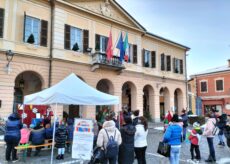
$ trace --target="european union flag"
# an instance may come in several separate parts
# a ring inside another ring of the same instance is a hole
[[[124,58],[125,50],[124,52],[123,39],[122,34],[121,32],[119,40],[117,44],[116,48],[120,50],[120,56],[119,60],[122,62]]]

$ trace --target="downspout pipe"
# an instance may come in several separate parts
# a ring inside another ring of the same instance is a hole
[[[54,16],[55,0],[50,0],[51,12],[50,23],[51,21],[50,34],[50,49],[49,64],[49,74],[48,87],[50,87],[52,83],[52,68],[53,52],[53,34]]]
[[[188,84],[187,71],[187,58],[188,54],[186,53],[187,51],[185,53],[185,60],[184,58],[185,64],[185,82],[186,88],[185,86],[186,90],[186,109],[188,109],[189,108],[188,105],[189,104],[188,101]],[[190,110],[191,109],[189,109],[189,110]]]

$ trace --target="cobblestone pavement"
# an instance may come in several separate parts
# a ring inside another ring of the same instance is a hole
[[[147,164],[169,164],[169,163],[168,159],[161,156],[156,153],[159,141],[162,139],[163,133],[161,130],[153,129],[157,127],[162,127],[162,124],[157,123],[159,124],[150,124],[149,127],[148,142],[148,146],[146,156],[147,160]],[[50,162],[50,150],[42,150],[40,156],[36,157],[32,156],[33,157],[28,157],[26,161],[25,162],[21,159],[16,163],[23,164],[21,163],[36,164],[49,164]],[[229,162],[223,162],[223,160],[229,157],[230,159],[230,150],[226,147],[228,146],[222,147],[215,146],[216,153],[217,163],[226,164],[230,164],[230,160]],[[186,143],[183,143],[181,149],[180,164],[190,163],[192,163],[187,161],[191,158],[190,155],[190,145]],[[207,143],[206,138],[202,137],[201,142],[200,148],[202,159],[200,163],[205,163],[204,161],[208,156],[208,147]],[[58,162],[55,158],[53,163],[61,163],[66,164],[77,163],[81,163],[77,160],[71,159],[71,155],[66,153],[65,156],[65,160],[59,161]],[[4,141],[0,141],[0,164],[5,164],[4,160],[5,152]],[[218,139],[216,136],[214,144],[217,145],[218,143]],[[54,157],[56,157],[57,150],[55,148],[55,152]],[[137,164],[136,160],[134,164]],[[21,153],[19,153],[20,157]],[[88,163],[84,162],[84,164]]]

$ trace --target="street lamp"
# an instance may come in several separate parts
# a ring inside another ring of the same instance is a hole
[[[6,58],[8,62],[6,66],[8,69],[9,67],[9,65],[13,58],[14,54],[11,50],[7,50],[9,51],[6,51]]]

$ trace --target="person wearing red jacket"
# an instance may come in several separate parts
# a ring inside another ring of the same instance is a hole
[[[200,128],[200,124],[198,122],[194,122],[196,123],[193,123],[193,128],[190,134],[189,139],[191,143],[190,151],[191,153],[191,159],[194,160],[194,148],[195,150],[196,155],[195,159],[199,161],[200,160],[201,160],[200,152],[199,147],[200,136],[202,133],[201,129]]]

